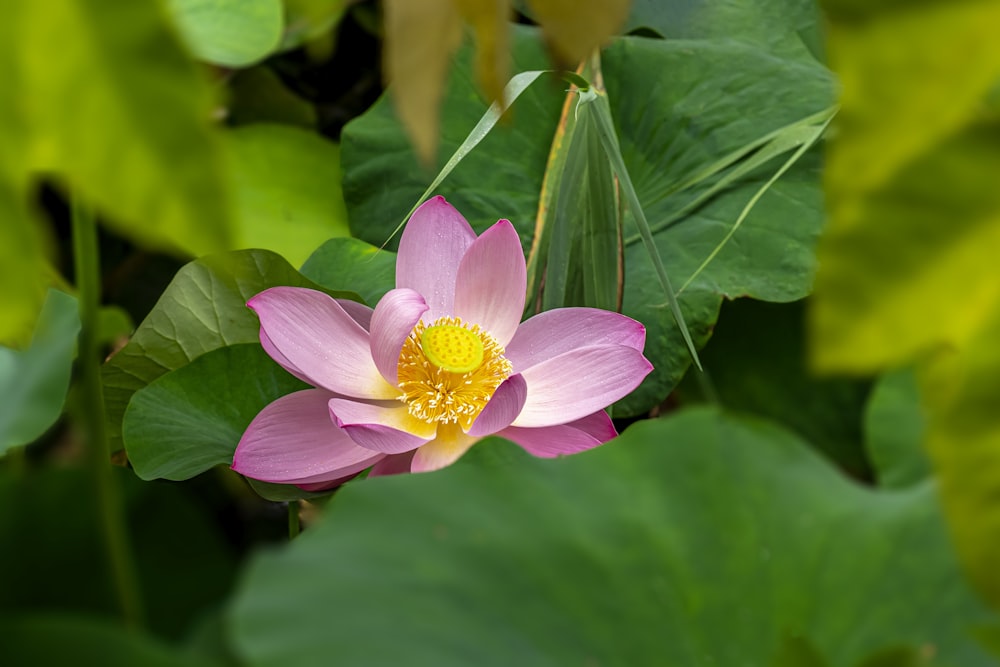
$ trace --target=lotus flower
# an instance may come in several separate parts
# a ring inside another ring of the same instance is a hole
[[[401,237],[396,268],[396,286],[372,310],[354,302],[339,301],[315,290],[278,286],[257,294],[247,304],[259,316],[261,345],[279,365],[315,387],[287,395],[266,406],[249,425],[235,452],[232,469],[258,480],[299,485],[307,489],[329,488],[371,466],[371,475],[435,470],[450,465],[484,436],[497,435],[513,441],[535,456],[552,457],[588,450],[618,435],[603,408],[631,392],[653,368],[642,354],[646,332],[640,323],[616,313],[584,307],[550,310],[521,322],[526,290],[526,266],[518,235],[509,220],[500,220],[478,237],[463,217],[440,196],[423,204],[412,216]]]

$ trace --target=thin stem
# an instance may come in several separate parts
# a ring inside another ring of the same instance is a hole
[[[74,261],[82,327],[78,341],[78,357],[80,390],[82,409],[81,418],[86,440],[89,464],[91,468],[98,501],[99,517],[118,600],[125,623],[132,629],[142,626],[142,613],[139,590],[128,543],[121,494],[112,470],[105,428],[105,412],[103,392],[100,375],[101,351],[97,336],[101,286],[96,224],[93,215],[74,200],[72,211]]]
[[[300,504],[298,500],[288,501],[288,519],[289,539],[295,539],[298,535],[300,531],[300,516],[299,518]]]

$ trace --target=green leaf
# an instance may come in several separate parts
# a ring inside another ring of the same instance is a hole
[[[135,392],[162,375],[185,365],[204,353],[224,346],[259,342],[259,323],[256,316],[245,305],[248,299],[267,288],[278,285],[321,288],[297,272],[281,257],[268,251],[248,250],[209,256],[187,264],[177,274],[150,313],[137,329],[130,342],[104,365],[102,370],[110,440],[113,449],[121,447],[121,424],[128,402]],[[333,296],[356,299],[356,294],[329,292]]]
[[[367,305],[374,306],[385,293],[395,287],[395,253],[379,249],[355,238],[347,237],[331,239],[318,248],[301,267],[302,275],[327,289],[338,290],[349,290],[359,293]]]
[[[277,123],[311,129],[315,129],[317,125],[317,112],[313,105],[290,90],[270,67],[263,65],[236,72],[228,84],[228,121],[236,126],[258,123]]]
[[[184,40],[196,57],[207,62],[228,67],[244,67],[264,58],[277,48],[281,40],[283,29],[283,9],[281,0],[168,0],[168,5]]]
[[[677,214],[714,185],[711,179],[692,184],[689,179],[723,159],[832,106],[831,74],[815,62],[779,57],[759,47],[727,40],[675,41],[623,38],[603,52],[602,68],[622,153],[666,270],[677,285],[684,284],[713,253],[717,253],[679,298],[680,309],[696,348],[707,340],[723,298],[747,296],[774,302],[803,298],[811,288],[815,266],[814,245],[824,220],[817,155],[808,152],[762,195],[728,242],[717,250],[747,205],[780,166],[781,157],[750,172],[678,218]],[[530,246],[539,212],[539,190],[563,102],[562,91],[539,83],[524,93],[510,111],[511,123],[499,125],[459,164],[439,189],[479,232],[502,216],[513,221],[526,248]],[[423,178],[403,133],[384,100],[347,126],[343,136],[344,190],[354,234],[378,246],[387,240],[401,211],[408,211],[424,190],[431,176]],[[635,243],[625,247],[625,287],[623,311],[647,326],[646,352],[656,368],[642,386],[616,407],[616,414],[641,414],[663,400],[691,363],[646,250]],[[460,145],[487,107],[473,92],[467,55],[456,68],[444,104],[442,147],[449,151]],[[546,65],[536,32],[518,29],[513,44],[516,70],[536,70]]]
[[[5,21],[17,27],[13,40],[0,42],[1,50],[12,50],[20,70],[15,72],[19,92],[18,117],[13,126],[3,126],[3,142],[11,141],[12,132],[24,147],[20,160],[31,169],[59,176],[115,230],[143,245],[197,254],[227,249],[231,244],[230,211],[218,138],[211,124],[213,101],[208,82],[180,46],[159,3],[124,0],[61,0],[57,6],[20,0],[5,8]]]
[[[931,476],[930,464],[925,449],[926,417],[922,409],[920,392],[916,375],[912,369],[903,369],[886,374],[877,381],[873,388],[866,410],[865,418],[866,448],[876,470],[879,485],[884,488],[905,488],[924,481]]]
[[[50,613],[5,618],[0,631],[0,661],[8,665],[100,665],[107,667],[219,667],[218,663],[168,645],[150,636],[133,632],[109,620],[81,615]]]
[[[805,340],[805,303],[778,304],[739,299],[724,303],[712,337],[701,353],[707,378],[688,375],[677,389],[677,396],[683,404],[695,398],[709,400],[697,381],[705,378],[714,388],[715,399],[728,409],[752,414],[779,422],[796,433],[844,470],[857,479],[871,478],[871,467],[862,444],[862,420],[867,415],[868,434],[874,429],[881,432],[900,426],[899,421],[884,421],[881,398],[878,407],[865,403],[870,389],[868,382],[841,378],[817,378],[808,370]]]
[[[122,436],[129,459],[137,475],[144,480],[159,479],[182,480],[190,478],[220,464],[229,465],[241,436],[254,417],[269,403],[286,394],[309,387],[275,363],[257,343],[225,347],[205,353],[187,365],[161,376],[133,395],[124,416]]]
[[[232,189],[236,196],[237,210],[237,246],[245,248],[265,248],[281,255],[295,266],[300,265],[316,247],[333,236],[348,236],[347,215],[340,187],[341,176],[339,147],[312,132],[288,126],[262,124],[236,128],[228,133],[226,143],[231,165]]]
[[[17,537],[18,548],[0,550],[0,614],[5,617],[0,627],[5,631],[12,616],[57,611],[114,617],[120,610],[103,535],[100,510],[91,473],[85,469],[65,464],[55,467],[29,467],[18,475],[0,469],[0,534]],[[218,605],[232,587],[236,572],[236,558],[224,532],[192,488],[174,484],[149,484],[138,480],[130,470],[114,467],[112,481],[121,492],[131,549],[146,608],[147,627],[161,637],[176,638],[185,635],[195,619]],[[0,643],[0,662],[6,665],[105,664],[95,659],[55,662],[40,659],[7,661],[4,648],[21,645],[5,635]],[[35,645],[35,651],[51,650]]]
[[[759,45],[783,55],[807,59],[821,59],[823,51],[822,17],[817,3],[810,0],[745,0],[738,2],[719,2],[712,0],[686,0],[682,2],[662,2],[658,0],[633,0],[630,14],[625,30],[632,31],[642,28],[669,39],[733,39]]]
[[[926,486],[906,492],[882,492],[859,486],[837,473],[796,437],[768,423],[726,416],[710,410],[690,410],[669,419],[639,422],[612,445],[555,461],[523,458],[515,465],[460,464],[436,473],[372,479],[346,486],[322,518],[286,549],[258,555],[246,572],[230,618],[236,650],[254,667],[326,665],[333,654],[341,665],[405,664],[410,665],[772,665],[785,637],[805,634],[832,666],[848,667],[890,642],[934,646],[942,663],[972,667],[994,663],[966,633],[990,615],[963,584],[941,524],[934,490]],[[496,441],[473,448],[510,446]]]
[[[22,352],[0,346],[0,396],[4,397],[0,405],[0,456],[12,448],[28,444],[43,434],[60,416],[67,394],[80,324],[77,299],[57,290],[49,290],[30,347]]]
[[[0,344],[21,348],[30,339],[32,328],[45,297],[49,271],[44,253],[41,235],[35,221],[30,217],[20,193],[3,181],[0,175],[0,218],[5,222],[0,227],[0,291],[4,296],[0,320]]]

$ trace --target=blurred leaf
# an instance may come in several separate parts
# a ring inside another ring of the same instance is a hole
[[[326,33],[338,24],[350,4],[349,0],[284,0],[286,23],[285,32],[280,49],[285,50],[295,48]]]
[[[355,238],[346,237],[331,239],[318,248],[301,267],[302,275],[327,289],[336,290],[350,290],[358,293],[368,305],[373,306],[380,300],[385,293],[395,287],[395,253],[379,249]]]
[[[230,618],[236,650],[252,667],[328,665],[331,654],[343,665],[405,664],[410,665],[720,665],[771,664],[783,637],[807,634],[818,650],[834,667],[848,667],[891,641],[934,646],[943,662],[968,667],[995,664],[966,634],[966,627],[989,618],[987,611],[964,587],[940,521],[934,490],[926,486],[906,492],[875,491],[856,485],[837,473],[794,436],[760,421],[737,419],[706,410],[689,410],[670,419],[634,424],[616,443],[576,456],[551,460],[523,458],[515,465],[476,465],[474,459],[436,473],[380,478],[347,485],[324,516],[286,549],[259,554],[245,575]],[[481,443],[476,449],[513,445]]]
[[[124,235],[144,245],[197,254],[228,248],[231,231],[223,168],[217,139],[211,128],[212,99],[207,82],[180,47],[158,3],[123,0],[59,0],[53,4],[19,0],[6,7],[4,20],[16,27],[15,40],[0,42],[0,50],[13,50],[17,58],[19,87],[15,108],[19,123],[0,126],[0,143],[10,141],[14,132],[26,147],[20,160],[35,170],[62,175],[81,198],[96,207],[103,220]]]
[[[932,664],[926,656],[916,649],[911,647],[892,647],[877,652],[858,663],[858,667],[920,667]],[[933,655],[934,650],[931,645],[927,652]]]
[[[491,100],[501,100],[503,88],[508,78],[510,56],[509,23],[512,10],[510,0],[454,0],[455,7],[464,21],[470,25],[475,35],[476,47],[476,66],[477,78],[487,98]]]
[[[126,338],[131,335],[135,327],[130,315],[126,310],[118,306],[104,306],[99,310],[97,339],[102,345],[112,346],[119,340]]]
[[[384,70],[398,114],[424,164],[432,161],[437,149],[442,97],[451,59],[461,40],[461,21],[452,0],[385,0],[383,7],[385,31]]]
[[[653,232],[655,243],[672,280],[682,285],[717,248],[752,197],[780,166],[777,160],[752,171],[685,214],[685,208],[714,185],[710,180],[678,190],[692,175],[780,130],[831,107],[832,76],[816,63],[780,58],[757,47],[725,40],[688,42],[622,38],[602,54],[603,73],[624,159]],[[810,292],[815,265],[814,244],[824,221],[816,155],[808,153],[764,193],[735,234],[678,299],[696,347],[707,339],[723,297],[749,296],[770,301],[795,301]],[[510,123],[498,125],[438,189],[480,232],[501,217],[510,218],[526,247],[530,246],[539,209],[539,190],[564,97],[562,91],[538,83],[518,98]],[[355,235],[377,245],[388,239],[401,211],[407,211],[427,186],[402,130],[384,100],[345,128],[343,139],[344,192]],[[657,367],[638,390],[616,407],[616,415],[641,414],[662,401],[690,365],[689,357],[645,248],[626,244],[624,312],[647,325],[647,354]],[[462,143],[487,106],[474,96],[469,53],[463,52],[445,99],[442,150],[446,154]],[[536,31],[517,29],[514,35],[515,70],[544,69],[546,60]]]
[[[869,382],[844,379],[816,378],[808,369],[805,342],[805,306],[803,302],[776,304],[744,299],[723,303],[715,331],[700,356],[719,403],[729,409],[753,414],[776,421],[795,432],[844,470],[856,478],[870,478],[871,471],[862,442],[862,425],[869,388]],[[868,405],[867,426],[880,432],[900,426],[897,420],[885,421],[883,415],[885,402],[881,399],[875,409],[872,398]],[[688,374],[678,389],[679,401],[685,403],[697,397],[706,400],[696,378]]]
[[[22,352],[0,346],[0,396],[4,397],[0,405],[0,457],[11,448],[28,444],[43,434],[61,415],[69,386],[80,321],[76,298],[51,288],[44,303],[30,347]]]
[[[161,376],[134,394],[124,415],[122,437],[131,463],[137,475],[144,480],[164,478],[177,481],[190,478],[220,464],[230,465],[238,442],[253,418],[269,403],[286,394],[309,387],[275,363],[257,343],[225,347],[205,353],[188,364]]]
[[[529,0],[529,4],[544,32],[546,39],[555,53],[566,65],[573,66],[603,44],[622,27],[628,15],[631,0]]]
[[[32,328],[45,297],[48,272],[42,241],[35,220],[30,217],[19,193],[3,181],[0,168],[0,221],[0,270],[0,345],[21,348],[30,340]]]
[[[102,521],[92,477],[86,469],[64,466],[28,470],[18,477],[0,470],[0,535],[16,536],[17,548],[0,549],[0,615],[58,612],[115,616],[119,609],[102,533]],[[130,541],[146,606],[149,628],[162,637],[176,638],[184,635],[194,618],[222,602],[235,578],[236,561],[219,527],[186,488],[176,485],[143,483],[127,470],[116,468],[112,471],[124,497]],[[47,661],[39,659],[9,662],[2,651],[14,641],[5,636],[0,643],[0,665],[106,664],[99,660]],[[146,666],[143,661],[126,664]],[[7,629],[6,619],[0,628]]]
[[[916,376],[912,369],[904,369],[887,373],[875,383],[866,409],[865,424],[867,451],[876,469],[879,486],[883,488],[905,488],[919,483],[929,478],[931,474],[930,465],[924,447],[927,420],[922,409],[920,392]]]
[[[829,663],[810,641],[803,636],[786,637],[781,643],[776,659],[772,662],[772,667],[828,667]]]
[[[238,126],[256,123],[277,123],[302,127],[308,129],[315,129],[317,122],[316,110],[311,104],[286,87],[279,76],[267,66],[259,66],[237,72],[230,80],[228,85],[229,97],[228,121]]]
[[[204,353],[218,348],[241,343],[259,342],[259,321],[245,305],[249,298],[269,287],[280,285],[321,288],[299,274],[280,256],[265,250],[248,250],[209,256],[187,264],[177,274],[150,313],[137,329],[130,342],[104,365],[102,371],[108,420],[108,430],[112,451],[121,447],[121,424],[128,402],[134,393],[165,373],[183,366]],[[358,298],[350,293],[332,293],[335,297]]]
[[[281,0],[168,0],[167,4],[186,43],[197,58],[207,62],[228,67],[244,67],[262,59],[274,51],[279,45],[283,30],[283,8]]]
[[[856,3],[831,2],[830,57],[844,84],[838,140],[829,152],[826,181],[831,221],[820,249],[820,265],[812,317],[815,366],[824,371],[864,373],[915,363],[927,414],[927,444],[957,547],[976,585],[996,607],[1000,607],[1000,541],[1000,429],[994,415],[1000,396],[1000,356],[996,344],[1000,331],[1000,275],[996,270],[995,250],[1000,244],[1000,194],[994,178],[1000,170],[1000,111],[990,99],[1000,74],[1000,47],[992,28],[1000,19],[1000,3],[971,1],[887,4],[861,9]]]
[[[232,191],[236,194],[237,212],[237,247],[268,249],[280,254],[295,266],[300,265],[316,247],[332,237],[348,235],[347,215],[340,185],[341,180],[339,147],[312,132],[288,126],[262,124],[235,128],[228,133],[226,143],[231,164]]]
[[[107,619],[62,613],[38,614],[5,618],[0,626],[0,661],[7,665],[100,665],[110,667],[218,667],[217,663],[201,656],[178,650],[150,636],[133,632]]]

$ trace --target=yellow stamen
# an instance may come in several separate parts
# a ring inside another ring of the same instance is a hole
[[[418,322],[405,341],[398,362],[398,386],[403,392],[399,399],[407,404],[408,412],[414,417],[428,423],[457,424],[467,430],[488,402],[499,385],[511,374],[512,365],[504,356],[505,350],[492,336],[475,325],[466,325],[460,318],[442,317],[428,326]]]

